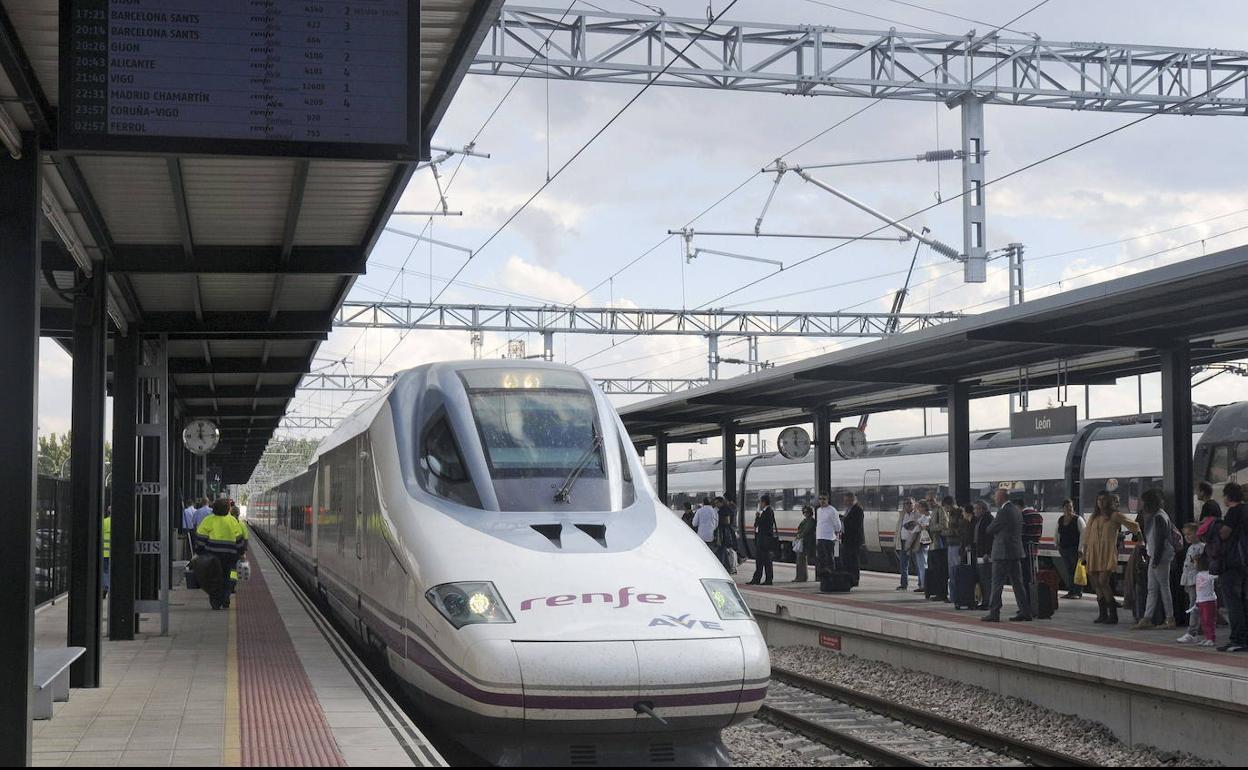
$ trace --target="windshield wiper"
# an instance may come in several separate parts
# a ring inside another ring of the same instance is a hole
[[[570,493],[573,487],[601,445],[602,437],[595,429],[591,443],[581,456],[562,485],[555,494],[554,498],[555,502],[570,502]]]

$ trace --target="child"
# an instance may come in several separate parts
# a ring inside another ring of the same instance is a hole
[[[1198,536],[1198,526],[1194,523],[1189,523],[1183,526],[1183,534],[1188,546],[1185,552],[1180,583],[1187,592],[1189,607],[1195,607],[1197,603],[1196,577],[1198,573],[1197,560],[1203,555],[1205,546]],[[1198,612],[1188,611],[1188,629],[1186,633],[1177,639],[1177,643],[1184,644],[1195,642],[1199,639],[1201,627],[1201,620]]]
[[[1196,578],[1196,605],[1195,609],[1199,610],[1204,640],[1197,644],[1203,647],[1215,647],[1216,632],[1217,606],[1215,587],[1215,578],[1209,571],[1208,561],[1203,554],[1197,560],[1198,572]]]

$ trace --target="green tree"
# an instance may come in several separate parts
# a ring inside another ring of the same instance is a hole
[[[37,461],[38,473],[53,476],[68,476],[69,472],[68,462],[70,457],[71,433],[61,434],[53,433],[38,437],[38,452]]]

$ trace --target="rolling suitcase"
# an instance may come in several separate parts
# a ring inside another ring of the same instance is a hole
[[[955,568],[953,587],[954,594],[952,598],[955,609],[972,609],[977,606],[976,597],[976,586],[979,579],[979,572],[977,566],[972,564],[963,564]]]
[[[853,587],[853,575],[844,569],[840,556],[840,542],[836,541],[834,545],[834,554],[831,569],[826,571],[820,577],[820,593],[836,593],[849,592]]]
[[[1037,611],[1036,616],[1040,619],[1048,619],[1052,617],[1056,608],[1057,600],[1057,591],[1050,585],[1038,580],[1034,587],[1037,589]]]
[[[925,598],[931,598],[948,599],[948,551],[943,548],[931,548],[928,553],[928,561],[926,573],[924,577],[924,588]]]
[[[1040,569],[1036,574],[1036,583],[1048,586],[1053,598],[1053,612],[1058,609],[1058,600],[1060,584],[1060,580],[1056,571],[1051,569]]]

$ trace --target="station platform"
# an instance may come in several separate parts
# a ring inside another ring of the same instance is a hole
[[[800,644],[830,648],[907,668],[923,670],[1103,723],[1122,740],[1169,749],[1185,744],[1183,735],[1205,735],[1207,758],[1223,761],[1242,760],[1242,734],[1248,723],[1248,653],[1224,653],[1174,642],[1183,630],[1130,631],[1130,613],[1121,611],[1119,626],[1094,625],[1098,609],[1092,593],[1079,600],[1062,599],[1052,619],[1020,623],[1003,621],[1017,610],[1007,586],[1001,624],[981,623],[982,610],[954,610],[951,604],[925,600],[912,576],[909,591],[896,591],[898,575],[864,572],[859,587],[846,594],[821,594],[816,583],[793,583],[794,567],[777,563],[774,586],[740,586],[773,646]],[[750,579],[753,565],[747,562],[736,577],[741,585]],[[1219,638],[1225,640],[1229,628],[1218,627]]]
[[[159,617],[146,614],[134,641],[103,642],[101,688],[72,690],[69,702],[55,704],[54,719],[34,722],[33,764],[44,766],[446,766],[443,758],[368,672],[309,601],[290,584],[257,540],[249,553],[252,579],[242,583],[229,611],[211,611],[205,593],[182,589],[171,592],[170,634],[159,636]],[[36,647],[65,646],[66,602],[44,607],[36,616]]]

